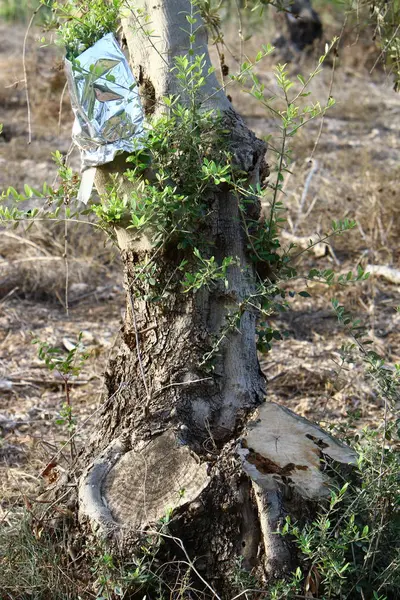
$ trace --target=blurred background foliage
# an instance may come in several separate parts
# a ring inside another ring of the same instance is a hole
[[[346,29],[357,30],[357,34],[367,31],[370,38],[380,49],[380,62],[389,68],[393,76],[395,88],[398,92],[400,85],[400,0],[313,0],[312,5],[314,10],[321,15],[325,30],[341,28],[346,19]],[[267,29],[268,23],[274,19],[273,13],[290,11],[294,1],[288,0],[196,0],[208,23],[212,34],[216,34],[221,23],[238,23],[244,40]],[[50,28],[56,21],[54,9],[61,5],[65,8],[71,5],[71,12],[77,3],[70,0],[62,0],[58,2],[54,0],[0,0],[0,19],[10,22],[28,22],[35,10],[37,11],[36,20],[37,24]],[[90,1],[81,4],[80,10],[89,10]]]

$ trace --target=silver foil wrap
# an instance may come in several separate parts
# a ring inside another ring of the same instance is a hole
[[[128,62],[112,33],[109,33],[72,61],[65,59],[66,72],[72,107],[75,117],[72,134],[73,140],[80,149],[82,171],[110,162],[119,152],[132,152],[142,146],[140,139],[143,134],[143,122],[144,116],[135,79],[130,69]]]

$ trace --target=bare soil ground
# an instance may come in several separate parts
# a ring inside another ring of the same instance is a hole
[[[93,424],[102,388],[102,374],[120,327],[124,306],[120,266],[117,253],[94,228],[69,226],[66,260],[64,226],[39,224],[29,231],[2,229],[0,245],[0,519],[6,519],[11,507],[21,502],[22,496],[30,496],[41,479],[39,474],[69,435],[56,421],[65,397],[61,380],[38,360],[34,337],[61,347],[76,339],[80,330],[91,355],[81,374],[72,381],[72,405],[78,424],[77,442],[84,443],[87,430]],[[308,159],[318,135],[319,121],[302,130],[294,140],[292,173],[286,180],[282,197],[288,209],[283,245],[295,237],[309,237],[327,230],[332,219],[356,218],[357,229],[331,241],[331,249],[324,256],[304,255],[298,271],[306,273],[310,267],[333,268],[338,272],[354,271],[357,265],[380,265],[400,269],[400,213],[399,192],[400,170],[400,96],[392,92],[390,76],[379,68],[371,69],[379,53],[368,43],[352,38],[343,42],[332,93],[338,104],[327,114],[312,164]],[[287,334],[261,362],[268,381],[268,396],[313,420],[337,424],[345,419],[348,411],[358,411],[361,425],[376,426],[382,418],[382,403],[358,363],[351,364],[337,373],[340,346],[347,339],[329,306],[333,295],[366,325],[377,351],[384,354],[389,363],[400,362],[399,314],[394,310],[400,303],[400,286],[380,276],[371,276],[367,282],[347,287],[327,288],[317,283],[307,286],[312,298],[294,298],[291,310],[271,320],[271,324]],[[0,24],[0,122],[4,122],[4,132],[0,139],[0,187],[40,186],[43,181],[53,182],[56,172],[50,153],[57,149],[66,154],[70,147],[71,115],[59,51],[39,47],[37,30],[30,35],[26,60],[32,111],[32,143],[28,145],[27,109],[22,64],[22,47],[25,30],[22,26]],[[260,137],[278,133],[275,121],[252,99],[234,87],[231,92],[233,103]],[[329,63],[312,85],[313,98],[326,103],[333,70]],[[292,73],[309,71],[315,62],[315,55],[289,65]],[[260,75],[265,85],[274,89],[272,66],[276,58],[264,64]],[[269,41],[259,38],[248,43],[245,51],[254,56],[258,43]],[[306,288],[301,279],[290,286],[298,291]],[[69,297],[69,313],[66,312],[65,286]],[[79,166],[76,155],[71,156],[72,165]]]

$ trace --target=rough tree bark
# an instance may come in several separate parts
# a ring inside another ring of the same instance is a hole
[[[180,540],[198,571],[223,598],[233,597],[232,574],[240,556],[245,569],[253,569],[265,581],[286,571],[295,563],[288,546],[274,532],[288,510],[304,514],[307,502],[311,508],[327,494],[326,477],[321,471],[320,458],[323,453],[340,462],[353,462],[354,454],[316,427],[277,405],[265,403],[266,385],[258,363],[255,340],[256,314],[248,310],[242,313],[238,329],[229,331],[221,342],[213,371],[207,372],[199,365],[226,323],[227,317],[255,287],[254,267],[248,256],[246,237],[242,227],[236,196],[223,186],[206,200],[211,211],[204,234],[211,240],[217,261],[228,255],[238,257],[241,264],[229,267],[229,286],[187,294],[180,293],[175,269],[183,256],[170,244],[155,254],[145,237],[138,239],[122,227],[116,232],[124,265],[127,300],[126,316],[118,349],[106,372],[107,400],[86,449],[84,470],[79,484],[79,516],[82,524],[123,549],[133,545],[140,532],[155,525],[170,507],[174,509],[169,532]],[[174,57],[188,52],[187,15],[190,11],[190,0],[140,0],[122,21],[132,64],[148,112],[161,112],[160,98],[178,92],[172,70]],[[265,175],[265,146],[245,125],[211,75],[203,92],[204,106],[220,110],[230,131],[230,148],[236,163],[255,184]],[[143,290],[133,268],[145,256],[151,256],[160,268],[162,284],[177,281],[168,302],[147,302],[139,298]],[[103,193],[112,174],[122,177],[125,158],[120,156],[115,162],[99,169],[95,185]],[[196,52],[204,55],[209,66],[206,29],[200,26],[196,35]],[[139,4],[150,17],[151,38],[141,29],[134,12]],[[180,546],[172,541],[167,547],[170,557],[179,556]],[[257,197],[250,209],[253,220],[260,212]],[[128,195],[131,184],[122,183]]]

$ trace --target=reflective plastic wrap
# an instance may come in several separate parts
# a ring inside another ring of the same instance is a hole
[[[65,59],[66,71],[72,106],[75,117],[72,134],[72,138],[81,151],[82,171],[110,162],[114,159],[115,155],[121,152],[132,152],[142,146],[140,139],[143,135],[143,122],[144,116],[135,79],[130,69],[128,62],[112,33],[105,36],[72,61]]]

